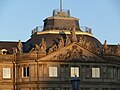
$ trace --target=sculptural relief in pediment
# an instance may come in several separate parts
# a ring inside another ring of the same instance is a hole
[[[89,51],[85,50],[79,46],[77,45],[72,45],[71,47],[67,48],[67,47],[63,49],[65,50],[58,50],[58,51],[51,54],[50,56],[50,58],[48,54],[49,59],[48,57],[46,60],[55,61],[84,61],[82,62],[87,61],[98,62],[103,61],[105,61],[101,59],[93,54],[92,55]]]
[[[49,58],[52,60],[73,60],[78,59],[82,56],[83,50],[82,49],[78,49],[76,45],[72,46],[72,48],[66,49],[63,54],[62,52],[58,54],[53,56],[54,57]]]

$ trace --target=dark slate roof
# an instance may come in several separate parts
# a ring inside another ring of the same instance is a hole
[[[55,29],[58,30],[68,30],[72,27],[74,26],[76,30],[80,31],[78,30],[80,30],[79,23],[79,21],[75,18],[70,18],[58,17],[60,18],[56,17],[50,17],[52,18],[48,18],[44,20],[44,31],[49,30]]]
[[[7,41],[0,41],[0,50],[3,49],[7,49],[8,50],[8,54],[12,54],[13,52],[12,48],[15,47],[17,47],[18,43],[19,42]],[[23,44],[25,43],[23,42],[22,42]]]
[[[34,44],[38,44],[39,45],[41,41],[42,38],[44,38],[46,42],[47,48],[53,45],[53,43],[54,43],[58,44],[60,36],[61,38],[61,35],[64,39],[65,41],[66,39],[66,34],[43,34],[39,35],[39,34],[32,37],[24,44],[24,48],[27,49],[24,51],[28,52],[36,45]],[[93,37],[86,35],[82,35],[83,36],[88,40],[86,41],[91,41],[92,43],[101,49],[102,49],[102,43],[101,45],[100,41]],[[77,36],[79,42],[79,40],[81,35],[78,35]],[[71,35],[68,34],[69,38],[71,38]]]
[[[113,63],[119,64],[120,66],[120,56],[110,55],[105,55],[104,58],[105,59],[110,62]]]

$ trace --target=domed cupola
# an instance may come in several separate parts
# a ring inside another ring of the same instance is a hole
[[[44,26],[43,31],[50,30],[69,30],[73,25],[77,31],[80,31],[79,20],[80,19],[76,18],[70,16],[70,10],[68,10],[62,9],[62,0],[61,0],[60,5],[60,9],[57,9],[53,10],[53,15],[52,16],[45,19],[44,22]]]
[[[70,26],[74,26],[76,30],[80,30],[79,23],[79,19],[75,18],[70,16],[70,10],[63,10],[61,11],[57,9],[56,9],[54,10],[53,11],[53,16],[51,17],[46,18],[44,21],[44,26],[43,31],[50,30],[68,30],[72,27]]]

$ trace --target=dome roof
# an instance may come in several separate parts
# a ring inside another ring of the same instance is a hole
[[[64,39],[64,44],[66,41],[67,35],[70,39],[71,41],[71,34],[67,34],[63,33],[59,34],[61,33],[58,34],[54,33],[46,33],[40,34],[41,33],[37,34],[31,37],[33,38],[29,39],[25,45],[26,50],[24,51],[29,52],[34,45],[35,47],[35,44],[38,44],[38,46],[41,42],[43,37],[45,40],[47,48],[51,47],[54,43],[55,44],[58,45],[61,37]],[[82,34],[77,34],[76,37],[77,35],[78,44],[79,44],[83,47],[87,49],[89,49],[95,51],[95,48],[99,49],[99,52],[102,52],[102,45],[99,40],[98,41],[95,37],[91,36]],[[80,43],[83,42],[83,44]]]
[[[65,44],[67,37],[72,41],[71,30],[74,28],[78,43],[79,44],[83,47],[87,49],[92,50],[98,53],[102,52],[102,44],[94,37],[93,36],[91,32],[91,29],[90,29],[86,27],[85,26],[85,31],[82,30],[79,25],[79,19],[75,18],[70,16],[70,11],[68,10],[61,10],[63,11],[58,10],[54,10],[53,12],[53,16],[51,17],[46,18],[44,21],[44,26],[42,31],[39,31],[38,28],[34,28],[36,29],[32,31],[32,34],[31,39],[28,40],[24,46],[26,50],[25,51],[25,52],[29,52],[37,43],[39,45],[41,42],[43,37],[46,42],[47,50],[55,44],[58,46],[59,42],[60,42],[60,38],[62,37],[64,41]]]
[[[62,10],[62,12],[58,10],[55,9],[53,12],[53,16],[49,17],[44,20],[44,26],[43,31],[50,30],[55,30],[53,29],[58,30],[68,30],[72,27],[70,26],[74,26],[76,30],[80,30],[79,23],[79,19],[75,18],[70,16],[70,11],[68,10]]]

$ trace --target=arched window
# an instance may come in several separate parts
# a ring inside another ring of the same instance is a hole
[[[29,77],[29,66],[25,66],[23,67],[22,68],[22,76],[23,78],[28,77]]]

